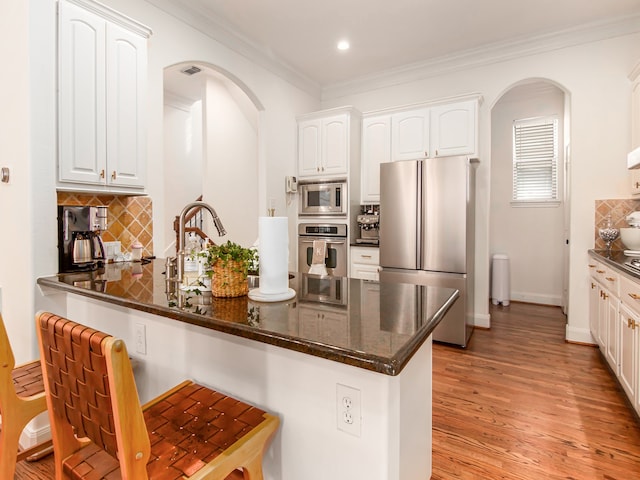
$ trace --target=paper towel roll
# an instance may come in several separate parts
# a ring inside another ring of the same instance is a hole
[[[260,279],[259,288],[260,293],[268,295],[287,293],[288,289],[289,280],[288,277],[288,217],[259,217],[259,275]]]

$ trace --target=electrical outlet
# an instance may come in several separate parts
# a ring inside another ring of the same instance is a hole
[[[135,348],[137,353],[141,354],[146,355],[146,328],[144,324],[137,323],[135,326]]]
[[[340,384],[336,384],[337,429],[358,437],[361,435],[361,391],[355,388]]]

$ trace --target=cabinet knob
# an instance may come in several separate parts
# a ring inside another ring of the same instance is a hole
[[[596,286],[596,284],[592,282],[591,285],[591,289],[594,289]]]
[[[588,267],[591,268],[595,268],[596,265],[592,264],[589,264]]]
[[[320,172],[320,167],[317,167],[316,170],[318,172]]]
[[[116,171],[114,170],[111,175],[112,180],[115,180],[116,178]]]
[[[429,151],[425,151],[424,154],[425,158],[428,158],[429,157],[428,152]]]
[[[103,168],[100,172],[100,178],[103,179],[105,178],[105,171]]]
[[[609,299],[609,295],[603,292],[602,293],[602,298],[606,300],[608,297]]]
[[[438,151],[436,148],[435,154],[436,158],[438,155]]]
[[[602,274],[606,272],[603,270],[596,270],[596,272]]]
[[[628,328],[635,329],[636,325],[637,327],[638,325],[633,319],[629,318],[628,317],[627,324]]]
[[[607,280],[611,282],[615,281],[615,278],[611,277],[605,277],[606,279]]]
[[[640,300],[640,296],[634,293],[628,293],[628,297],[629,295],[632,299],[636,300]]]
[[[637,189],[640,189],[640,182],[635,182],[634,186],[636,190]]]

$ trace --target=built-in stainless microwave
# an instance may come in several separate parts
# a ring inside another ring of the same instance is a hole
[[[299,206],[299,215],[306,216],[314,215],[315,216],[346,216],[348,200],[347,191],[347,183],[344,179],[335,181],[315,182],[299,182],[300,199]]]

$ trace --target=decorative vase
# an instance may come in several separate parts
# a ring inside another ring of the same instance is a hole
[[[606,249],[610,250],[613,242],[619,237],[620,233],[619,229],[615,228],[610,213],[605,218],[599,229],[599,235],[601,239],[605,242]]]

